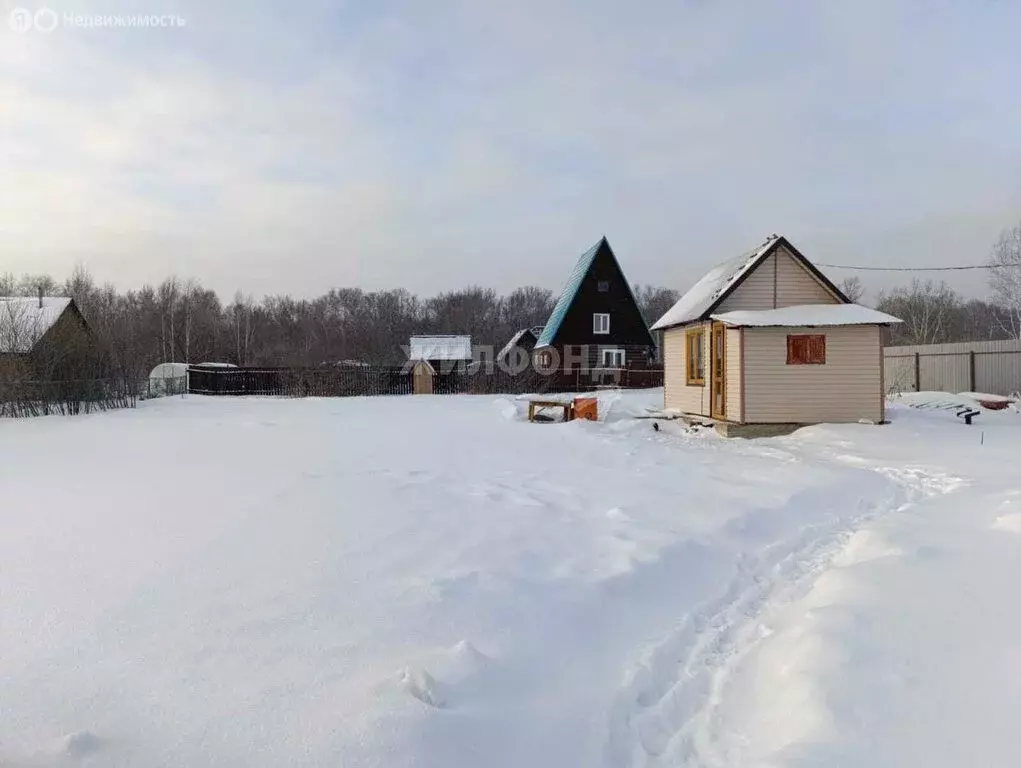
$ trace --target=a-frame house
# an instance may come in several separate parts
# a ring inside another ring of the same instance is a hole
[[[533,350],[533,361],[537,370],[558,376],[563,384],[575,383],[581,386],[620,381],[622,371],[647,370],[654,365],[655,341],[643,317],[629,283],[605,235],[579,258]]]

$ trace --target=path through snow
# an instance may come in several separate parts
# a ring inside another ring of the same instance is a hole
[[[865,505],[860,514],[776,543],[740,572],[722,597],[688,611],[678,626],[630,668],[610,719],[609,766],[862,765],[959,765],[984,752],[983,765],[1021,756],[1021,744],[1008,724],[1018,711],[1018,683],[995,685],[966,649],[990,645],[1005,664],[996,668],[1015,677],[1021,670],[1011,631],[990,643],[987,625],[1000,609],[1001,579],[976,580],[976,558],[986,558],[981,570],[1021,575],[1010,547],[990,563],[982,529],[1021,532],[1020,516],[1014,510],[1021,498],[1011,463],[1019,444],[1016,419],[996,419],[997,446],[985,452],[983,435],[948,432],[939,417],[918,419],[903,411],[911,426],[882,449],[832,439],[832,429],[822,428],[776,442],[773,450],[788,450],[793,460],[828,460],[863,468],[893,480],[900,492],[883,501]],[[942,526],[950,529],[938,548],[921,544]],[[879,577],[900,559],[901,578]],[[932,665],[927,677],[916,676],[920,658]],[[863,583],[873,580],[872,600],[864,599]],[[842,614],[836,630],[825,614]],[[939,642],[950,633],[957,636],[953,643]],[[975,587],[987,599],[975,600]]]

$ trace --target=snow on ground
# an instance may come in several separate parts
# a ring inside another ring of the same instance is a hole
[[[515,398],[452,396],[307,400],[178,398],[148,402],[135,411],[0,423],[0,766],[565,766],[784,765],[1008,765],[1021,753],[1021,649],[1012,591],[1021,578],[1021,490],[1017,478],[1021,414],[984,411],[969,428],[949,413],[892,406],[890,426],[820,426],[768,441],[721,440],[714,433],[629,418],[661,404],[661,392],[600,395],[600,423],[528,424]]]

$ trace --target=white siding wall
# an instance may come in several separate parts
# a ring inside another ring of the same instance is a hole
[[[741,329],[729,328],[726,331],[726,417],[728,421],[740,421],[742,417],[741,366],[742,355],[741,344]]]
[[[710,403],[709,396],[709,324],[672,328],[664,332],[663,344],[665,404],[666,408],[677,409],[687,413],[708,416]],[[696,327],[703,327],[703,349],[705,369],[704,386],[687,386],[686,379],[685,332]]]
[[[776,308],[809,304],[828,304],[839,303],[836,297],[792,256],[782,247],[776,253],[777,281],[777,301]]]
[[[880,328],[875,325],[828,328],[745,328],[745,421],[749,423],[792,423],[853,422],[863,418],[879,422],[883,417],[883,391]],[[824,333],[826,337],[826,363],[822,365],[786,365],[786,340],[787,334],[808,334]]]
[[[774,272],[775,254],[760,263],[745,279],[743,283],[713,311],[718,314],[738,310],[765,310],[774,308],[774,283],[773,278]]]
[[[763,310],[808,304],[819,304],[838,303],[837,298],[783,248],[778,248],[776,252],[758,266],[745,280],[714,312],[720,313],[738,310]]]

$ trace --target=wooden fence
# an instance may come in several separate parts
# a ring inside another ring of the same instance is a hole
[[[893,392],[929,391],[962,392],[966,391],[1008,395],[1021,390],[1021,340],[972,342],[926,345],[886,347],[884,352],[886,390]]]

